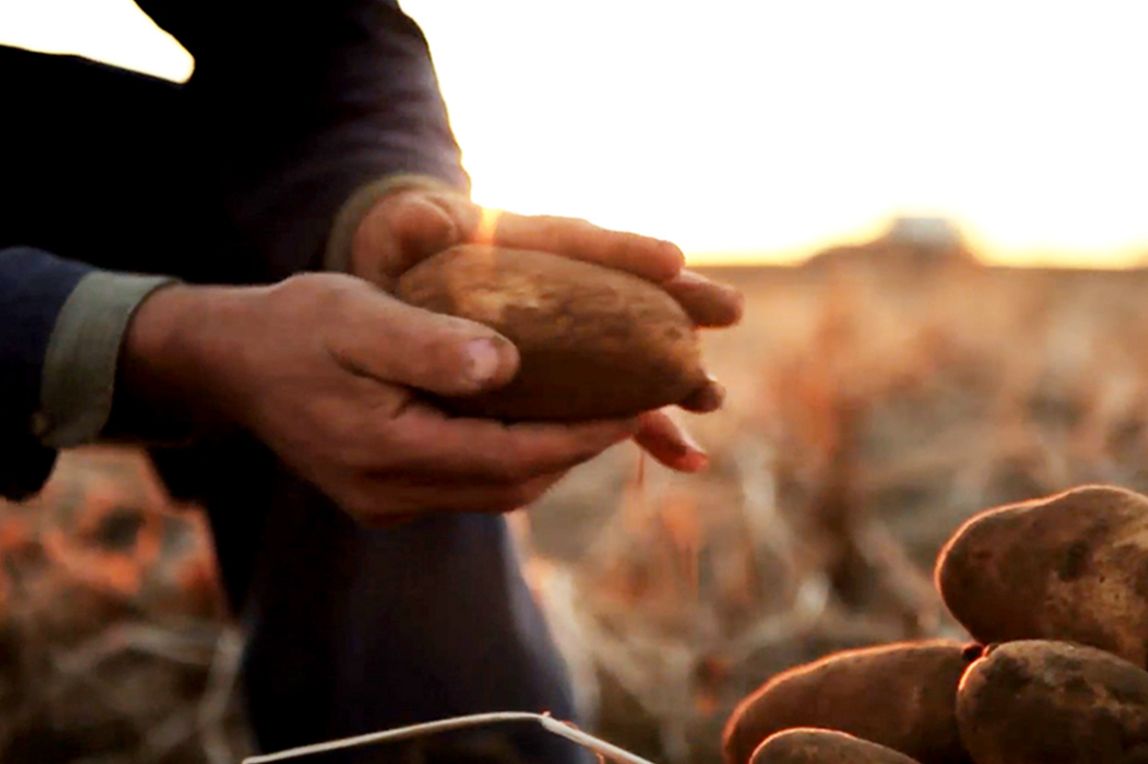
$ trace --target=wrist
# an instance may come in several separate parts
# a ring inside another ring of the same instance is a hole
[[[174,285],[155,292],[140,305],[126,331],[121,358],[121,381],[127,394],[138,406],[170,418],[173,411],[191,431],[214,428],[235,419],[236,337],[242,337],[251,294],[262,289]]]

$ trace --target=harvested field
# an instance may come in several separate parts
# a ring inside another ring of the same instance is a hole
[[[721,270],[714,275],[741,285],[750,300],[742,327],[706,338],[709,364],[730,389],[725,412],[688,419],[712,455],[711,470],[700,478],[671,475],[621,446],[574,473],[533,511],[516,516],[531,575],[578,677],[584,705],[601,735],[650,758],[667,763],[717,761],[721,728],[734,703],[772,674],[838,649],[918,637],[966,637],[944,610],[930,577],[939,547],[962,521],[981,509],[1099,481],[1148,492],[1148,273],[990,269],[959,259],[930,263],[876,256],[839,259],[810,267]],[[7,710],[0,722],[0,758],[5,761],[236,762],[245,747],[241,717],[231,699],[239,637],[220,605],[203,525],[193,509],[172,507],[133,453],[98,448],[67,455],[42,498],[0,510],[0,646],[0,694]]]

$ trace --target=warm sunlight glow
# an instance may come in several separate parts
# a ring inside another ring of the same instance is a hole
[[[475,240],[481,244],[493,244],[495,236],[502,213],[502,210],[489,207],[482,207],[478,226],[475,235]]]
[[[690,3],[648,0],[541,3],[534,0],[406,0],[403,5],[427,32],[478,202],[514,211],[565,214],[675,240],[698,262],[720,259],[794,259],[825,243],[868,236],[895,214],[945,215],[960,223],[976,247],[1000,262],[1123,265],[1148,257],[1148,47],[1143,42],[1148,6],[1132,0],[1067,3],[985,0],[940,4],[912,0]],[[75,50],[175,79],[187,76],[191,61],[125,0],[18,0],[0,5],[0,34],[7,41],[54,50]]]

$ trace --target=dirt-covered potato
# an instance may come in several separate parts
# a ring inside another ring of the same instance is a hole
[[[989,648],[986,656],[972,663],[961,683],[957,703],[958,724],[963,743],[977,764],[1143,764],[1148,761],[1148,671],[1101,650],[1062,642],[1040,641],[1017,641]]]
[[[1056,496],[990,510],[971,519],[954,535],[940,555],[936,573],[937,585],[949,610],[979,642],[988,643],[1027,639],[1065,640],[1093,646],[1115,653],[1143,667],[1148,666],[1148,499],[1138,494],[1111,487],[1084,487]]]
[[[506,387],[480,396],[450,399],[445,406],[456,413],[517,421],[540,420],[568,421],[627,416],[679,402],[705,382],[694,324],[679,304],[657,285],[622,271],[539,252],[463,244],[427,259],[401,276],[394,292],[402,301],[434,311],[471,319],[496,329],[516,345],[522,358],[519,372]]]
[[[955,719],[956,687],[966,665],[979,655],[979,648],[971,649],[957,642],[934,641],[897,644],[842,652],[777,675],[741,703],[727,723],[724,735],[724,756],[728,764],[745,764],[759,745],[772,734],[795,727],[812,727],[838,730],[893,749],[926,764],[964,764],[968,760],[961,747]]]
[[[809,728],[798,728],[777,733],[765,740],[752,756],[751,764],[920,764],[913,759],[889,748],[875,744],[841,732]]]

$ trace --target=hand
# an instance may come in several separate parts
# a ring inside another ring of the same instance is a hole
[[[361,279],[332,273],[296,276],[272,287],[230,288],[174,286],[159,290],[144,301],[129,327],[123,351],[121,379],[132,394],[157,407],[187,407],[241,424],[273,449],[287,465],[312,482],[358,520],[375,526],[411,515],[439,511],[505,512],[534,501],[567,470],[636,433],[636,420],[560,425],[508,426],[486,420],[450,418],[416,400],[412,388],[455,396],[504,385],[516,371],[519,356],[510,342],[485,326],[407,306]]]
[[[380,199],[362,219],[351,241],[351,272],[389,289],[401,274],[424,258],[460,242],[484,242],[506,247],[541,250],[625,270],[659,284],[679,302],[699,327],[725,327],[740,321],[744,302],[739,291],[683,269],[684,257],[679,248],[670,243],[630,233],[605,230],[582,220],[547,216],[530,216],[484,211],[460,193],[447,188],[427,185],[399,188]],[[684,471],[703,469],[708,461],[704,452],[666,412],[649,412],[641,417],[642,426],[635,441],[663,464]],[[721,406],[725,391],[712,379],[680,405],[689,411],[710,412]]]

